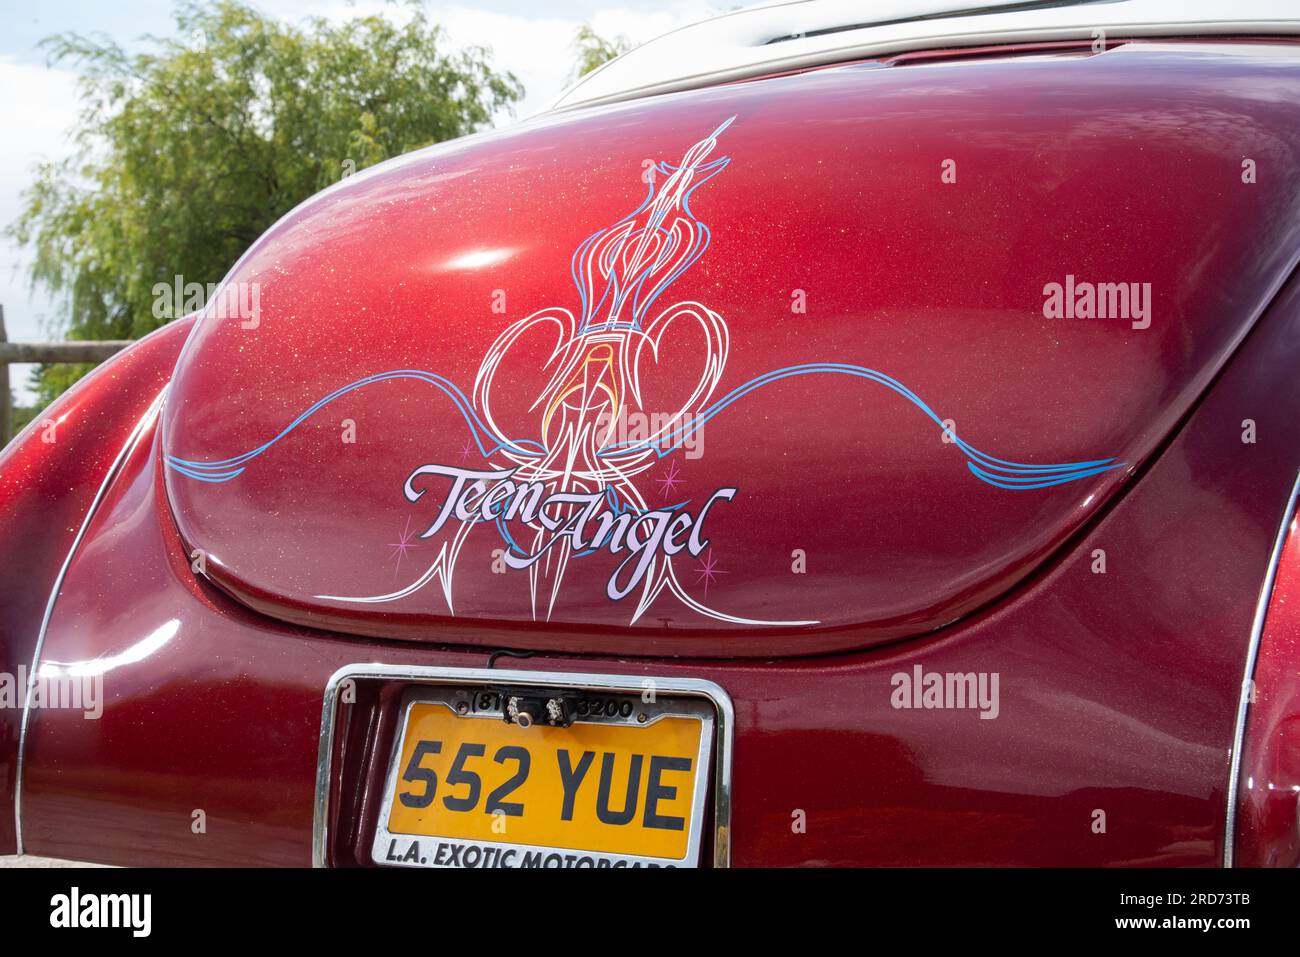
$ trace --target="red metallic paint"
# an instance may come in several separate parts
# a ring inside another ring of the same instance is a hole
[[[1293,518],[1281,557],[1258,652],[1254,674],[1255,700],[1249,707],[1239,782],[1238,823],[1234,862],[1241,866],[1295,867],[1300,864],[1300,660],[1300,518]]]
[[[1262,319],[1211,390],[1140,479],[1058,556],[999,603],[933,636],[865,652],[779,661],[657,660],[537,656],[513,667],[703,677],[722,684],[735,702],[737,731],[733,803],[733,864],[1045,864],[1212,865],[1221,860],[1226,791],[1237,691],[1254,609],[1300,451],[1300,378],[1300,284],[1293,283]],[[168,520],[154,446],[137,448],[73,562],[47,638],[46,661],[108,663],[105,713],[95,722],[62,710],[35,713],[28,749],[24,811],[26,844],[32,852],[130,864],[308,864],[310,857],[315,762],[322,691],[331,673],[356,661],[482,667],[484,652],[313,632],[261,618],[193,576],[183,545]],[[996,671],[1002,676],[1000,717],[986,722],[970,711],[903,711],[890,708],[891,676],[916,664],[932,671]],[[392,716],[382,710],[356,715],[357,726],[381,728]],[[1242,445],[1240,422],[1255,417],[1260,442]],[[349,781],[346,788],[372,802],[375,781]],[[366,821],[354,820],[336,829],[343,840],[365,833]],[[1090,572],[1095,548],[1107,550],[1108,574]],[[808,814],[807,834],[791,833],[791,811]],[[206,810],[207,833],[191,832],[192,811]],[[336,863],[355,859],[355,843],[332,849]],[[1091,831],[1096,808],[1107,813],[1106,834]]]
[[[1295,248],[1295,127],[1269,128],[1293,109],[1295,72],[1256,59],[1150,54],[1141,73],[1103,58],[1059,87],[1098,114],[1072,148],[1104,143],[1089,169],[1099,206],[1088,208],[1082,172],[1040,195],[1073,203],[1058,240],[1080,267],[1057,260],[1046,277],[1020,270],[1035,250],[987,241],[1017,231],[1038,164],[1067,164],[1070,152],[1041,132],[1062,116],[1043,79],[994,63],[984,75],[999,90],[1008,128],[966,139],[991,157],[985,173],[1017,206],[977,181],[948,202],[973,236],[961,250],[937,218],[904,219],[894,194],[914,172],[873,166],[889,183],[863,183],[862,203],[885,203],[895,214],[871,221],[881,229],[863,284],[889,291],[893,322],[789,336],[768,325],[769,348],[854,347],[866,336],[940,393],[961,399],[955,413],[988,450],[1066,458],[1104,450],[1086,446],[1108,436],[1140,452],[1141,471],[1099,508],[1056,490],[1025,515],[970,498],[947,515],[963,563],[988,546],[1003,595],[930,635],[869,650],[765,660],[579,656],[589,650],[789,653],[880,637],[866,627],[783,636],[776,646],[761,633],[665,636],[515,621],[427,625],[419,643],[334,634],[265,618],[196,575],[165,498],[160,429],[148,429],[107,494],[71,563],[47,633],[43,662],[103,672],[107,703],[99,721],[65,710],[32,711],[23,790],[24,841],[29,852],[126,864],[308,864],[322,689],[332,672],[356,661],[483,667],[487,646],[568,648],[510,664],[537,669],[701,677],[720,683],[736,705],[732,848],[734,865],[897,864],[1214,864],[1222,859],[1225,804],[1238,687],[1257,599],[1300,456],[1300,282],[1290,281],[1216,376],[1214,371]],[[347,334],[333,307],[353,285],[330,286],[308,263],[294,263],[321,282],[316,295],[289,275],[308,321],[283,336],[249,339],[248,349],[283,374],[275,388],[250,361],[215,347],[187,367],[168,419],[237,446],[335,372],[408,347],[396,333],[428,319],[428,305]],[[1135,254],[1171,284],[1148,341],[1060,325],[1047,328],[1011,304],[1012,288],[1065,273],[1128,272]],[[752,273],[698,293],[739,297],[727,319],[789,287],[795,267],[774,255],[773,222],[733,201],[739,221],[711,215],[717,248],[750,242]],[[974,712],[894,710],[890,677],[920,664],[928,671],[1000,673],[1000,717],[986,722]],[[271,499],[328,570],[371,560],[326,550],[313,536],[368,510],[369,492],[334,497],[280,467]],[[374,809],[376,779],[344,761],[333,862],[355,864]],[[803,492],[769,443],[758,462],[727,455],[773,506],[765,521],[777,534],[805,522],[780,494],[826,495],[816,481]],[[862,100],[863,108],[909,102],[912,124],[954,124],[988,92],[979,85],[955,108],[929,66],[905,68],[932,97],[908,101],[904,85]],[[929,483],[909,490],[919,499],[957,495],[914,435],[882,402],[870,434],[889,437],[899,476],[916,467]],[[908,512],[903,490],[865,483],[871,533],[933,530],[924,513]],[[392,691],[361,700],[341,741],[378,748],[393,717]],[[1253,186],[1292,219],[1266,217],[1259,198],[1232,193],[1243,148],[1270,158],[1278,177]],[[1200,263],[1235,261],[1216,287],[1162,265],[1156,250],[1187,252],[1196,233],[1206,245]],[[663,154],[677,147],[732,89],[663,99],[683,116]],[[355,413],[362,428],[427,427],[431,407],[424,400]],[[1125,141],[1119,136],[1180,136],[1164,182],[1135,146],[1108,166]],[[588,161],[604,163],[619,135],[595,127],[642,115],[626,108],[566,122],[591,131]],[[915,244],[911,229],[958,257],[942,268],[936,250],[925,275],[891,258],[892,244]],[[245,496],[230,506],[230,528],[288,543]],[[1009,564],[996,519],[1039,529],[1042,542]],[[1135,194],[1166,189],[1165,219],[1127,221],[1120,211],[1148,201],[1120,190],[1124,170]],[[508,280],[540,308],[558,288],[549,267]],[[835,472],[838,434],[819,433],[793,447]],[[1268,845],[1283,832],[1270,815],[1267,838],[1242,840],[1243,861],[1282,860]],[[375,282],[374,303],[394,312],[403,292],[379,287],[383,262],[348,265]],[[344,621],[270,594],[275,614],[342,626]],[[1286,667],[1285,644],[1266,635],[1258,677]],[[618,209],[613,173],[578,184],[605,191],[592,207]],[[124,411],[98,461],[110,461],[135,418]],[[1232,140],[1219,185],[1204,144]],[[1298,720],[1290,706],[1254,715],[1260,729]],[[998,370],[978,392],[962,354]],[[1294,589],[1295,545],[1289,545],[1278,596]],[[910,560],[891,572],[916,585],[930,574]],[[852,71],[829,71],[806,89],[837,88]],[[536,209],[509,223],[513,236],[530,236]],[[1170,114],[1182,125],[1152,132],[1141,121]],[[531,163],[571,169],[557,142],[554,160],[533,154]],[[791,832],[792,810],[807,812],[807,833]],[[1258,442],[1241,443],[1244,418],[1255,420]],[[320,446],[310,464],[343,467]],[[1106,550],[1107,574],[1091,572],[1097,548]],[[1172,205],[1199,191],[1202,211]],[[847,281],[852,261],[825,253]],[[824,217],[817,181],[804,196]],[[462,280],[459,295],[473,300],[478,278]],[[206,812],[206,833],[193,833],[194,810]],[[1062,493],[1072,503],[1065,518],[1050,501]],[[1096,809],[1106,811],[1106,833],[1092,831]],[[381,231],[370,237],[389,251],[401,248]],[[720,194],[738,163],[709,185]],[[180,522],[197,520],[181,496]],[[1170,97],[1157,112],[1149,90]]]
[[[608,554],[572,561],[548,628],[532,628],[526,573],[493,574],[493,551],[504,544],[488,525],[473,533],[454,575],[455,618],[435,583],[393,603],[357,605],[312,596],[388,593],[417,578],[438,550],[425,541],[396,566],[392,542],[432,520],[441,492],[414,506],[401,497],[406,476],[423,463],[483,465],[451,403],[424,383],[388,381],[341,397],[227,483],[209,484],[169,471],[166,487],[182,537],[212,555],[211,577],[254,609],[295,623],[383,637],[593,653],[772,657],[860,648],[934,630],[973,612],[1021,581],[1097,514],[1189,410],[1300,256],[1300,46],[1132,43],[1098,56],[1048,55],[825,69],[559,116],[408,156],[317,196],[271,230],[229,277],[261,284],[261,325],[204,319],[190,342],[163,419],[165,450],[186,460],[217,461],[263,444],[317,399],[361,377],[394,369],[429,369],[470,390],[484,353],[506,323],[548,306],[578,309],[569,260],[580,240],[630,211],[643,196],[643,159],[679,160],[685,149],[734,114],[715,151],[733,162],[694,194],[692,209],[714,232],[711,246],[659,301],[697,300],[722,314],[731,332],[729,363],[716,395],[769,370],[820,360],[860,364],[886,372],[916,391],[974,445],[998,457],[1041,463],[1116,457],[1128,467],[1057,487],[1015,493],[976,481],[959,452],[908,402],[876,385],[838,376],[796,378],[754,393],[706,426],[703,458],[670,457],[639,481],[653,505],[667,502],[654,483],[675,467],[696,507],[716,487],[738,486],[736,499],[711,511],[707,533],[723,575],[708,591],[709,604],[735,616],[818,620],[817,627],[754,628],[703,618],[666,594],[631,628],[633,599],[607,599]],[[1156,320],[1143,331],[1121,321],[1043,319],[1043,286],[1070,274],[1087,281],[1151,282]],[[519,439],[539,437],[530,404],[544,381],[539,342],[500,385]],[[697,341],[668,343],[652,378],[663,407],[701,360]],[[941,160],[959,157],[958,184],[941,183]],[[683,563],[688,591],[701,598],[698,562]],[[1260,182],[1242,183],[1242,156],[1258,158]],[[793,289],[808,293],[808,313],[790,312]],[[791,574],[794,550],[807,554],[807,574]],[[491,311],[496,289],[506,292],[506,315]],[[341,441],[346,422],[356,423],[356,444]]]
[[[16,677],[31,667],[41,622],[59,571],[109,468],[143,412],[166,383],[193,321],[189,318],[164,327],[97,369],[47,409],[0,452],[0,618],[0,673]],[[13,808],[22,708],[0,707],[0,855],[16,850]]]

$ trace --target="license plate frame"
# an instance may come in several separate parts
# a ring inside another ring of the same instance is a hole
[[[700,719],[701,727],[689,842],[684,858],[673,860],[601,852],[600,856],[614,861],[682,867],[700,866],[706,826],[712,822],[712,867],[729,867],[731,783],[734,713],[728,694],[714,682],[691,678],[526,671],[359,664],[342,667],[328,682],[322,712],[321,743],[318,765],[313,852],[314,866],[328,866],[329,856],[330,795],[334,785],[332,770],[336,729],[341,711],[340,692],[350,687],[355,694],[356,682],[378,682],[402,685],[398,718],[390,748],[386,749],[379,809],[369,802],[368,824],[374,823],[373,838],[357,850],[378,865],[432,867],[434,863],[384,861],[392,835],[386,827],[396,784],[409,710],[416,702],[452,698],[454,708],[455,694],[503,687],[641,696],[652,689],[655,702],[646,702],[642,708],[654,707],[654,718],[676,716]],[[513,845],[503,841],[499,845],[569,855],[585,853],[572,848]],[[586,716],[585,723],[616,723],[620,719]],[[462,720],[501,720],[493,717],[473,718],[466,716]]]

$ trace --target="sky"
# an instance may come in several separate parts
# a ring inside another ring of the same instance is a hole
[[[22,192],[34,179],[33,168],[40,160],[58,160],[70,152],[69,132],[76,122],[78,107],[75,73],[49,66],[38,42],[48,35],[67,32],[104,34],[131,49],[147,48],[143,35],[173,35],[173,0],[0,0],[0,226],[9,225],[20,213]],[[625,36],[635,44],[737,6],[739,0],[464,0],[455,4],[426,0],[423,7],[446,31],[451,44],[490,47],[495,68],[512,71],[525,84],[526,96],[514,109],[519,120],[544,109],[565,86],[574,63],[572,40],[580,25],[587,22],[603,37]],[[31,254],[0,235],[0,300],[10,341],[56,339],[59,305],[42,292],[31,290],[27,272]],[[400,18],[402,7],[379,0],[244,0],[263,13],[291,22],[313,15],[337,21],[378,12]],[[10,377],[20,402],[31,401],[31,392],[26,388],[29,366],[10,366]]]

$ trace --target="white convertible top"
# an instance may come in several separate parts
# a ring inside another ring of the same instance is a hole
[[[567,88],[552,106],[552,110],[618,101],[848,60],[888,56],[915,50],[1093,38],[1098,29],[1115,38],[1226,35],[1300,35],[1300,0],[979,0],[790,0],[736,11],[667,33],[605,64]]]

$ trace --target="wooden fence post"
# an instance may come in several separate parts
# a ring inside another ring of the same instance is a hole
[[[0,304],[0,446],[8,442],[12,428],[12,408],[9,386],[9,363],[99,363],[133,344],[131,340],[105,340],[46,342],[8,342],[3,317],[3,306]]]

